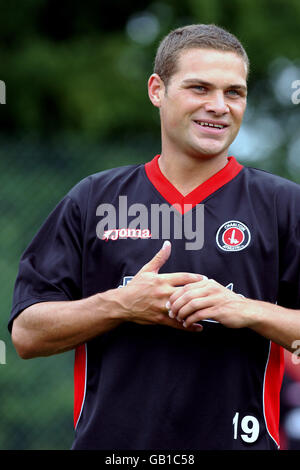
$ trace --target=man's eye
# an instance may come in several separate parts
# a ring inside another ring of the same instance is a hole
[[[239,94],[240,93],[236,90],[228,90],[227,93],[228,94],[235,96],[238,96]]]
[[[206,88],[204,86],[196,85],[192,87],[194,89],[198,91],[202,92],[206,91]]]

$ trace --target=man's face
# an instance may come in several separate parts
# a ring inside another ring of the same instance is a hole
[[[170,78],[167,88],[157,74],[152,75],[149,80],[149,95],[153,104],[160,108],[162,135],[162,153],[180,152],[195,157],[208,158],[221,155],[227,156],[228,149],[239,131],[246,106],[247,84],[247,73],[245,63],[241,57],[235,53],[219,51],[211,49],[184,49],[179,56],[176,73]]]

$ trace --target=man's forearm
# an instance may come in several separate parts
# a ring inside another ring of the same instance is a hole
[[[117,293],[117,289],[97,294],[85,299],[74,301],[41,302],[33,305],[24,310],[14,321],[12,331],[12,340],[17,351],[20,356],[25,359],[41,356],[47,356],[63,352],[72,349],[78,345],[110,330],[118,326],[124,320],[118,317],[118,312],[112,310],[115,303],[113,299]]]
[[[172,315],[187,326],[194,322],[200,322],[206,319],[212,319],[220,323],[229,328],[250,328],[266,338],[282,346],[291,352],[294,352],[300,340],[300,310],[294,310],[270,303],[246,298],[236,294],[212,279],[203,279],[193,284],[178,288],[170,297],[169,302]]]
[[[249,301],[253,302],[252,307],[255,312],[255,319],[254,324],[250,326],[253,330],[265,337],[275,342],[291,352],[294,352],[296,347],[295,344],[300,341],[300,311],[296,310],[290,309],[269,303],[260,301]]]
[[[192,273],[174,273],[158,274],[159,267],[164,264],[170,253],[170,245],[165,246],[141,269],[126,287],[112,289],[81,300],[73,301],[43,302],[32,305],[23,311],[13,322],[12,335],[12,340],[19,355],[23,358],[52,355],[72,349],[78,345],[83,343],[114,328],[126,321],[142,324],[160,324],[176,328],[184,329],[182,325],[167,315],[166,303],[178,285],[184,285],[199,281],[203,276]],[[199,331],[203,328],[198,325],[191,325],[189,331]]]

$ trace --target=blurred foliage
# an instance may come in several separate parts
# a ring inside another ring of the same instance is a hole
[[[21,254],[44,219],[62,196],[80,179],[91,173],[116,166],[147,161],[160,151],[160,129],[157,110],[149,103],[146,86],[159,40],[173,28],[190,23],[215,23],[228,29],[239,37],[249,54],[251,65],[249,81],[249,111],[245,120],[247,145],[253,144],[250,131],[260,132],[261,140],[253,154],[244,156],[244,161],[290,178],[300,182],[300,169],[295,159],[300,108],[291,103],[288,90],[283,98],[279,90],[283,71],[288,68],[300,78],[299,24],[300,4],[299,0],[208,0],[110,1],[88,0],[84,2],[51,0],[11,0],[0,5],[0,43],[1,79],[7,84],[6,106],[0,106],[0,202],[1,224],[0,293],[1,297],[0,338],[6,345],[6,364],[0,364],[0,449],[61,449],[70,447],[72,440],[72,379],[73,353],[25,361],[18,358],[10,341],[6,326],[11,305],[12,292]],[[288,80],[284,86],[291,86]]]
[[[226,2],[218,0],[199,0],[152,2],[92,1],[88,2],[48,0],[30,0],[23,3],[13,0],[8,5],[3,3],[0,18],[1,43],[0,48],[2,78],[8,85],[8,104],[5,115],[1,113],[1,129],[12,132],[33,130],[48,135],[63,129],[87,135],[92,138],[113,137],[117,134],[158,131],[156,113],[150,108],[146,91],[146,81],[152,70],[153,59],[158,42],[170,29],[189,22],[215,22],[227,28],[238,36],[246,47],[252,63],[249,87],[265,77],[268,63],[280,55],[292,60],[299,59],[299,47],[298,34],[300,11],[299,0],[233,0]],[[126,32],[126,24],[134,12],[155,14],[159,24],[158,34],[151,43],[146,44],[133,41]],[[257,99],[263,98],[264,90],[256,91]]]

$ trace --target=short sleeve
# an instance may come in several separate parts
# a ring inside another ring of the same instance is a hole
[[[77,300],[81,298],[82,292],[81,278],[82,266],[82,219],[79,206],[68,194],[55,208],[45,221],[21,257],[18,273],[14,288],[11,314],[9,319],[8,328],[11,332],[13,321],[22,310],[35,303],[46,301]]]
[[[300,309],[300,186],[293,185],[290,189],[289,197],[286,197],[286,193],[283,189],[280,194],[280,201],[277,215],[279,222],[279,279],[278,304],[287,308]]]

